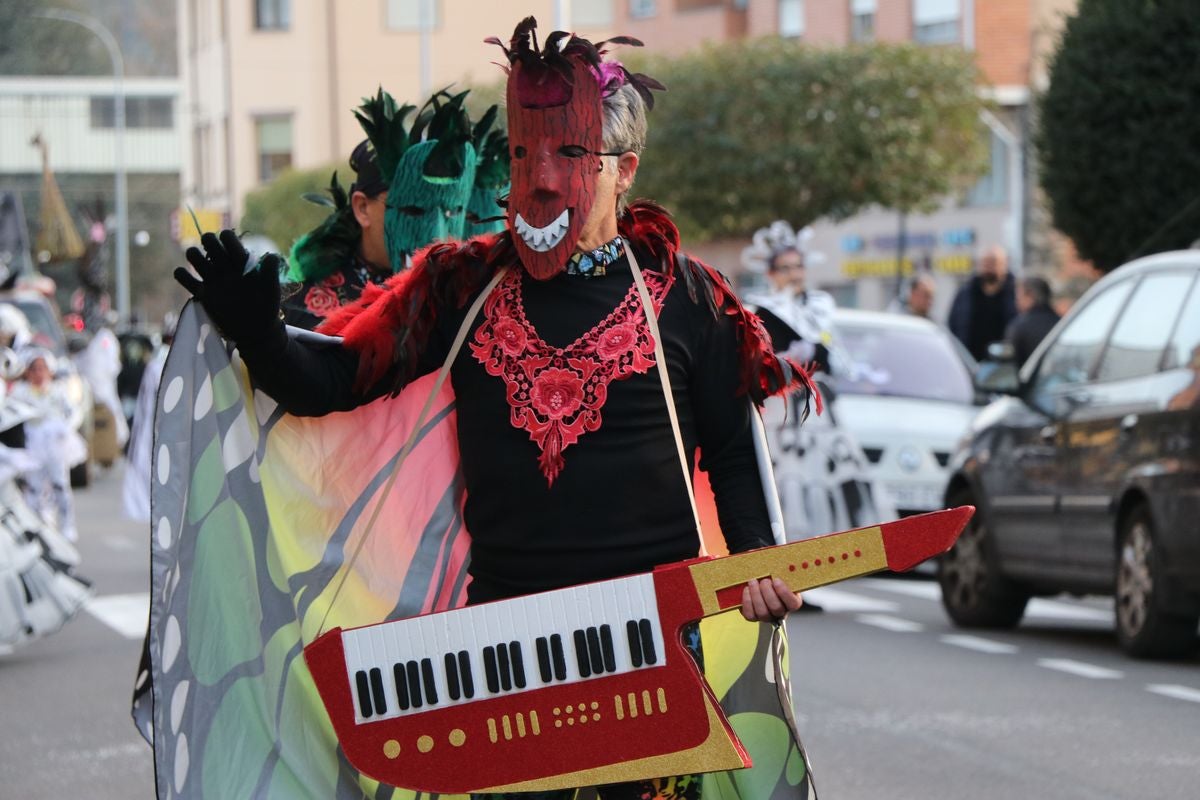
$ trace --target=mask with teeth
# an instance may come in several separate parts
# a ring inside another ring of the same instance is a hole
[[[562,271],[575,248],[594,201],[602,147],[602,103],[600,86],[593,68],[580,58],[566,57],[560,69],[548,68],[537,62],[516,61],[511,65],[507,89],[511,182],[507,213],[514,244],[526,270],[534,279],[547,280]]]

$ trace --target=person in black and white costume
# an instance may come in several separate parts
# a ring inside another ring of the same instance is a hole
[[[756,232],[752,244],[742,252],[743,265],[751,272],[766,275],[767,290],[746,294],[746,305],[758,314],[771,338],[775,352],[809,365],[825,399],[826,413],[810,418],[802,428],[799,424],[800,416],[787,398],[769,398],[763,411],[788,540],[802,539],[897,518],[896,512],[886,493],[870,477],[866,457],[852,434],[837,425],[836,404],[831,381],[845,360],[837,350],[834,323],[835,301],[830,294],[807,287],[807,265],[822,258],[808,249],[813,230],[805,228],[798,233],[785,221],[778,221]]]

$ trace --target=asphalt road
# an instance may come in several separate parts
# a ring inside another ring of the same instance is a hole
[[[1122,656],[1112,636],[1111,605],[1101,599],[1036,601],[1021,628],[1007,633],[970,634],[951,628],[938,603],[936,586],[926,579],[862,579],[809,593],[826,613],[796,615],[791,622],[791,658],[798,716],[822,800],[1008,800],[1013,797],[1061,800],[1192,800],[1200,790],[1200,656],[1183,662],[1137,662]],[[85,574],[95,582],[96,597],[89,609],[49,638],[0,656],[0,800],[86,797],[92,800],[136,800],[153,798],[152,753],[129,721],[129,699],[145,623],[148,557],[145,532],[119,515],[119,473],[99,476],[92,487],[76,494]]]

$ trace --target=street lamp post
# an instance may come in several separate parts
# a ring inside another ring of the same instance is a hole
[[[420,69],[419,74],[419,89],[421,98],[426,98],[432,93],[432,29],[434,25],[434,15],[433,0],[418,0],[419,54]]]
[[[114,156],[116,223],[116,269],[117,310],[120,321],[125,322],[129,320],[130,310],[129,238],[127,178],[124,162],[124,138],[126,126],[126,106],[123,80],[124,76],[123,57],[115,37],[100,21],[86,14],[64,9],[50,8],[34,12],[37,17],[77,24],[89,30],[99,38],[107,50],[112,64],[114,82],[115,130],[115,152]]]

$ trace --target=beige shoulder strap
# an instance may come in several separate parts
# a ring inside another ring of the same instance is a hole
[[[625,248],[650,332],[654,339],[656,364],[678,453],[682,473],[694,518],[694,522],[699,542],[699,552],[702,556],[706,553],[692,481],[692,470],[683,442],[663,347],[661,335],[653,305],[641,271],[630,243],[626,240]]]

